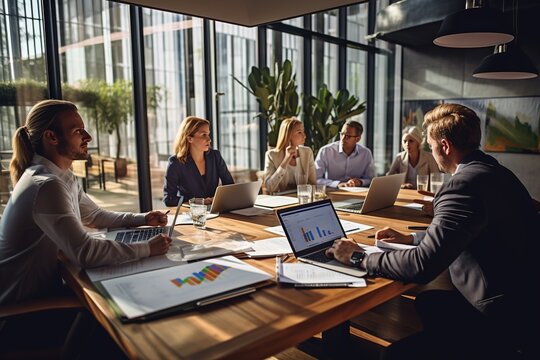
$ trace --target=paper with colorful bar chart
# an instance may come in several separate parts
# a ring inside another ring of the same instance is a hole
[[[199,300],[204,299],[272,279],[270,275],[246,263],[231,256],[218,258],[171,267],[102,281],[101,285],[128,320],[186,304],[195,303]]]

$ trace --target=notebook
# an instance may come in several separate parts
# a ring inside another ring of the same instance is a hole
[[[153,227],[143,227],[131,229],[118,230],[110,231],[104,234],[106,239],[118,241],[124,243],[133,243],[138,242],[147,241],[153,237],[161,233],[166,233],[170,238],[174,229],[178,215],[179,215],[181,206],[183,202],[183,197],[180,197],[178,204],[175,211],[175,215],[171,226]]]
[[[225,185],[218,186],[214,195],[210,211],[212,213],[226,212],[228,211],[253,207],[262,184],[262,180],[257,181]]]
[[[286,208],[278,209],[276,213],[285,233],[294,254],[298,260],[332,270],[359,277],[365,276],[366,272],[352,266],[341,263],[333,259],[328,258],[325,254],[325,250],[332,246],[333,241],[345,237],[345,233],[330,199],[320,201]]]
[[[372,180],[365,199],[349,199],[341,201],[335,201],[333,204],[336,210],[363,214],[391,206],[395,203],[402,184],[404,182],[406,173],[399,173],[401,174],[396,174],[372,178]]]

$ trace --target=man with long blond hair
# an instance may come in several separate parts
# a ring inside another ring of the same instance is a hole
[[[208,120],[193,116],[189,116],[182,121],[173,146],[174,154],[169,158],[165,177],[163,202],[168,206],[176,206],[182,196],[185,202],[194,197],[205,198],[205,204],[211,204],[215,192],[220,180],[223,185],[235,183],[220,152],[211,148],[210,124]]]
[[[159,235],[148,242],[131,244],[125,244],[93,237],[83,226],[101,228],[110,227],[150,225],[166,225],[166,215],[158,211],[141,214],[112,212],[101,209],[85,194],[71,170],[73,160],[87,158],[88,144],[92,139],[86,130],[75,105],[68,101],[56,100],[45,100],[36,104],[28,114],[25,125],[17,129],[13,137],[13,156],[10,167],[14,189],[0,222],[0,305],[47,295],[62,290],[62,282],[57,263],[57,254],[61,250],[66,257],[83,267],[117,264],[167,252],[171,239],[164,235]]]
[[[538,327],[540,313],[537,299],[540,272],[538,264],[539,246],[538,236],[540,220],[532,204],[530,195],[516,176],[492,157],[479,150],[481,136],[480,119],[470,108],[457,104],[441,104],[425,115],[424,126],[433,155],[440,168],[452,176],[435,195],[433,203],[434,216],[426,232],[415,234],[403,234],[387,227],[375,233],[378,240],[418,245],[414,249],[367,254],[356,244],[346,239],[337,240],[327,252],[328,256],[363,269],[373,276],[381,276],[405,282],[428,283],[448,268],[455,291],[433,290],[422,292],[416,297],[415,306],[423,325],[423,331],[393,344],[386,351],[386,359],[539,359]]]

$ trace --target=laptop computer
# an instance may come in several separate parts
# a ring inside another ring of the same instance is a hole
[[[349,199],[341,201],[335,201],[333,204],[336,210],[341,211],[363,214],[391,206],[395,203],[402,184],[404,182],[406,173],[399,173],[401,174],[396,174],[378,177],[373,178],[370,185],[365,199]]]
[[[257,181],[225,185],[218,186],[214,195],[212,204],[210,209],[210,213],[216,213],[253,207],[262,184],[262,180]]]
[[[338,239],[345,237],[345,233],[330,200],[326,199],[321,201],[280,209],[276,211],[277,216],[283,228],[294,254],[298,260],[304,262],[339,272],[359,277],[366,275],[366,272],[352,266],[341,263],[336,260],[328,258],[325,254],[326,249],[332,246],[333,242]]]
[[[106,239],[118,241],[124,243],[131,243],[147,241],[153,237],[161,233],[166,233],[170,238],[174,229],[183,201],[183,196],[181,196],[177,205],[174,216],[173,221],[170,226],[154,227],[142,227],[130,229],[126,229],[110,231],[105,233],[105,237]]]

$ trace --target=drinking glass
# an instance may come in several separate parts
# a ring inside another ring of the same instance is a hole
[[[193,222],[194,227],[198,229],[205,229],[205,227],[207,216],[207,206],[204,202],[204,198],[193,198],[189,200],[191,217]]]
[[[435,194],[441,188],[444,183],[444,174],[442,173],[431,173],[430,176],[430,191]]]
[[[297,195],[299,203],[299,204],[303,204],[310,203],[312,200],[312,186],[308,184],[304,184],[306,185],[297,185]]]
[[[429,177],[429,175],[417,175],[417,190],[422,191],[428,191]]]
[[[316,184],[318,185],[313,185],[313,201],[318,201],[322,200],[326,198],[326,194],[325,189],[326,189],[326,185],[322,184]]]

